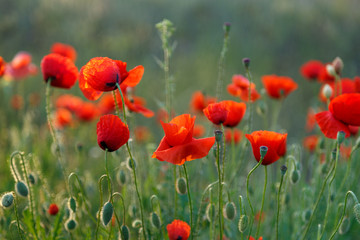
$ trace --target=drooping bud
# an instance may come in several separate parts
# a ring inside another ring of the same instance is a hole
[[[340,144],[344,141],[345,137],[345,132],[343,131],[339,131],[337,134],[337,140],[338,144]]]
[[[133,170],[133,164],[136,169],[136,162],[134,158],[130,158],[130,156],[127,160],[126,164],[127,168],[131,171]]]
[[[129,228],[125,225],[122,225],[121,227],[122,237],[123,235],[123,240],[129,240],[130,238],[130,232]]]
[[[161,223],[160,218],[156,212],[152,212],[150,215],[150,221],[153,227],[157,229],[160,229],[161,225]]]
[[[76,220],[71,218],[69,219],[65,222],[65,229],[69,232],[70,232],[76,229],[77,225],[77,222],[75,221]]]
[[[74,197],[70,197],[68,201],[68,208],[71,209],[75,214],[76,210],[76,201]]]
[[[291,183],[294,184],[295,184],[299,181],[301,173],[300,175],[300,171],[296,170],[294,170],[291,172],[291,176],[290,180],[291,178]]]
[[[331,88],[329,84],[325,84],[323,88],[322,89],[322,95],[325,96],[326,99],[330,99],[333,93],[333,89]]]
[[[214,222],[215,220],[216,212],[215,205],[213,203],[209,203],[206,208],[206,212],[205,213],[206,217],[209,222]]]
[[[357,220],[360,225],[360,203],[357,203],[354,207],[354,213]]]
[[[242,61],[244,65],[244,66],[246,69],[249,68],[250,64],[250,58],[243,58]]]
[[[101,214],[101,220],[104,226],[106,227],[109,223],[113,215],[113,207],[112,203],[108,201],[108,202],[105,203],[102,209]]]
[[[14,202],[14,196],[12,192],[7,192],[9,193],[5,193],[1,198],[1,206],[6,209],[11,208]]]
[[[344,217],[339,229],[339,234],[344,235],[342,234],[346,234],[349,231],[350,227],[350,219],[348,217]]]
[[[26,184],[22,181],[18,181],[15,186],[15,190],[18,195],[25,198],[28,196],[29,192],[29,190]]]
[[[342,70],[343,70],[344,64],[341,58],[339,57],[337,57],[333,60],[332,65],[334,68],[335,72],[339,75],[341,74]]]
[[[176,190],[178,193],[183,195],[187,193],[187,184],[185,178],[181,177],[177,179],[176,182]]]
[[[282,165],[280,169],[281,171],[282,176],[284,176],[287,170],[287,169],[286,165]]]
[[[241,215],[238,226],[239,231],[242,233],[244,233],[245,232],[247,228],[249,223],[249,219],[247,215]]]
[[[234,203],[232,202],[227,202],[223,208],[223,215],[226,219],[231,220],[233,220],[235,218],[236,214],[236,207]]]
[[[215,139],[218,144],[220,144],[223,134],[224,133],[220,130],[216,130],[214,133],[215,135]]]
[[[266,146],[261,146],[260,148],[260,152],[261,158],[264,158],[268,150],[268,147]]]

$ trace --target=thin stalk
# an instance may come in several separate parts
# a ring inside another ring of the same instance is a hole
[[[350,154],[350,156],[348,160],[346,172],[344,177],[343,178],[343,179],[338,190],[338,192],[342,192],[341,191],[345,184],[350,173],[351,167],[351,163],[353,152],[357,149],[353,149]]]
[[[176,189],[175,187],[174,196],[174,217],[176,220],[177,216],[177,196],[178,198]],[[176,186],[176,177],[177,179],[176,170],[177,166],[175,164],[173,167],[173,172],[174,186]]]
[[[15,213],[17,225],[18,232],[22,240],[24,239],[22,234],[21,231],[19,218],[18,214],[17,203],[17,197],[15,193],[13,193],[15,199],[14,204]]]
[[[218,206],[219,224],[220,234],[220,238],[221,240],[223,235],[222,226],[222,210],[221,212],[222,204],[222,185],[221,176],[220,159],[219,161],[220,155],[220,145],[217,141],[217,156],[216,161],[218,170],[219,186],[218,196],[219,198]]]
[[[108,175],[105,174],[101,176],[98,182],[98,184],[100,195],[100,208],[98,213],[98,217],[96,229],[96,233],[95,235],[97,240],[98,238],[98,231],[100,224],[101,213],[103,205],[103,197],[102,184],[102,180],[105,178],[107,178],[108,182],[110,182],[110,179]],[[109,200],[111,199],[110,188],[109,190]]]
[[[222,161],[222,173],[221,182],[224,182],[225,172],[225,157],[226,149],[225,134],[224,128],[222,124],[221,125],[221,129],[223,133],[222,136],[223,134],[223,149],[221,150],[223,150],[222,154],[223,152]]]
[[[184,168],[185,175],[187,186],[187,190],[189,202],[190,219],[190,224],[191,230],[192,232],[193,224],[193,220],[192,205],[191,196],[190,192],[188,176],[185,162],[183,165],[183,170]],[[191,239],[193,239],[193,234],[191,234]]]
[[[116,115],[120,116],[119,115],[120,111],[119,108],[118,103],[117,105],[116,90],[114,90],[113,93],[114,103],[115,107],[115,111]],[[121,89],[118,90],[121,91]]]
[[[248,132],[251,133],[252,129],[253,115],[252,102],[251,98],[252,86],[252,76],[249,67],[245,67],[246,71],[246,74],[249,81],[248,98],[248,109],[249,113],[248,126],[249,127]]]
[[[125,225],[125,213],[126,215],[125,205],[123,197],[119,192],[116,192],[111,195],[111,200],[113,204],[113,199],[115,196],[119,196],[122,201],[123,209],[123,225]],[[122,238],[124,238],[123,233],[122,233],[119,220],[115,214],[116,218],[118,225],[118,229],[120,233]],[[113,212],[115,213],[115,211]]]
[[[265,164],[265,181],[264,185],[263,194],[262,200],[260,213],[259,218],[259,222],[257,228],[256,234],[256,238],[257,240],[260,230],[260,229],[262,217],[263,208],[264,204],[266,191],[267,181],[267,167]]]
[[[228,50],[228,48],[229,36],[228,31],[225,30],[225,34],[224,34],[222,50],[221,51],[218,66],[218,75],[216,89],[216,97],[217,101],[220,101],[221,99],[223,83],[224,67],[224,63],[226,54]]]
[[[247,195],[246,194],[248,201],[251,211],[252,217],[253,219],[255,215],[254,210],[251,203],[249,193],[249,179],[251,175],[261,164],[263,160],[263,157],[261,157],[260,160],[256,166],[251,170],[247,176],[246,187],[247,193],[246,191]],[[250,239],[252,228],[254,220],[252,220],[251,223],[249,234],[249,239]]]
[[[245,215],[245,210],[243,214],[242,197],[240,194],[239,198],[240,212],[240,218],[244,213]],[[242,231],[241,234],[241,240],[243,240],[244,235]]]
[[[279,221],[280,205],[280,201],[281,189],[283,182],[284,175],[282,173],[281,176],[280,184],[277,196],[277,209],[276,226],[276,240],[280,239],[279,238]]]

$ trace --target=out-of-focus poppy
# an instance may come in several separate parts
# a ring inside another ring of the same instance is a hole
[[[56,53],[65,57],[68,57],[71,61],[75,62],[77,55],[76,50],[70,45],[57,42],[51,46],[50,52],[55,53]]]
[[[193,137],[197,138],[198,137],[202,137],[205,133],[205,128],[201,125],[199,125],[195,124],[193,132]]]
[[[320,71],[318,76],[318,80],[323,83],[330,83],[335,81],[335,77],[329,74],[326,66],[329,64],[324,64],[324,66]]]
[[[341,80],[341,94],[350,93],[356,93],[356,88],[355,83],[353,80],[346,78],[345,78]],[[330,99],[331,101],[334,97],[334,95],[341,95],[340,94],[340,84],[333,82],[327,84],[332,88],[332,95],[331,95]],[[320,90],[319,94],[319,98],[322,102],[326,102],[327,100],[323,92],[323,87],[324,89],[325,85],[323,85]],[[337,84],[336,86],[336,90],[335,88],[335,84]],[[335,89],[337,93],[335,94]]]
[[[297,89],[298,85],[297,83],[293,81],[290,77],[273,75],[267,75],[262,77],[262,82],[266,90],[268,95],[272,98],[279,99],[285,97],[292,92]]]
[[[225,132],[225,139],[226,143],[231,144],[233,140],[235,144],[237,144],[241,141],[242,137],[242,131],[239,130],[234,128],[235,129],[226,129]]]
[[[17,94],[16,94],[14,95],[13,95],[10,102],[11,106],[14,110],[19,110],[23,108],[24,104],[24,100],[22,96]]]
[[[48,213],[53,216],[57,215],[58,211],[59,213],[59,209],[57,205],[58,204],[53,203],[51,204],[50,205],[48,209]]]
[[[225,122],[222,124],[227,127],[234,127],[238,125],[242,119],[245,113],[246,109],[246,104],[244,103],[239,103],[234,101],[228,100],[227,101],[223,101],[219,103],[226,105],[225,106],[228,111],[228,115]]]
[[[54,53],[52,53],[47,55],[42,59],[41,63],[41,67],[43,75],[43,78],[45,82],[51,81],[51,86],[62,88],[69,89],[74,85],[78,77],[78,69],[70,59]]]
[[[232,84],[227,85],[227,89],[230,94],[234,96],[240,97],[240,99],[247,102],[249,99],[249,88],[250,86],[251,96],[251,101],[253,102],[257,100],[261,97],[259,93],[256,91],[256,87],[254,83],[251,83],[251,88],[249,80],[242,75],[234,75],[232,78]]]
[[[164,130],[165,134],[158,147],[154,153],[153,152],[152,158],[156,158],[161,161],[166,161],[177,165],[181,165],[185,163],[185,161],[189,161],[205,157],[208,153],[215,142],[215,137],[204,138],[202,139],[197,139],[193,138],[193,130],[195,121],[195,117],[191,117],[189,114],[184,114],[174,118],[168,123],[161,122],[162,126]]]
[[[191,108],[194,112],[198,112],[203,113],[203,109],[209,105],[210,104],[216,102],[216,98],[205,96],[201,91],[197,91],[193,93],[190,103]]]
[[[315,149],[318,143],[319,139],[320,138],[316,135],[310,135],[312,136],[308,136],[304,138],[303,143],[304,148],[308,150],[309,152],[313,152]]]
[[[99,115],[99,111],[95,104],[88,102],[83,102],[75,112],[74,112],[77,117],[82,121],[88,122],[93,120],[94,119]]]
[[[114,99],[113,94],[109,93],[108,94],[104,94],[100,99],[100,100],[97,105],[99,110],[101,114],[107,114],[112,113],[115,109],[115,103]],[[119,108],[122,109],[122,105],[119,105]]]
[[[181,239],[182,240],[186,240],[189,238],[191,230],[190,226],[185,222],[180,220],[175,220],[170,224],[168,224],[166,228],[168,233],[169,240],[177,240]]]
[[[360,127],[356,126],[349,125],[348,128],[349,126],[350,133],[352,136],[356,136],[358,134],[359,128]]]
[[[307,114],[306,122],[306,126],[305,127],[306,131],[311,132],[314,128],[316,124],[316,120],[315,115],[316,113],[314,109],[313,108],[309,108]]]
[[[139,113],[148,118],[152,117],[154,116],[154,112],[149,109],[145,107],[146,102],[145,99],[141,98],[142,97],[133,96],[131,100],[126,97],[125,98],[125,104],[129,111]]]
[[[256,131],[252,133],[245,135],[251,144],[253,152],[255,159],[259,162],[261,157],[260,154],[260,147],[265,145],[268,149],[267,152],[262,162],[262,165],[268,165],[278,160],[281,156],[285,155],[286,151],[286,147],[287,133],[283,134],[278,133],[270,131]]]
[[[83,103],[82,99],[76,96],[69,94],[65,94],[60,96],[59,96],[56,101],[55,106],[58,108],[65,108],[74,113],[75,112],[80,108]]]
[[[54,124],[55,128],[60,129],[61,129],[72,124],[73,120],[72,115],[70,111],[64,108],[58,108],[55,113],[55,117]]]
[[[254,237],[250,236],[249,239],[250,240],[256,240]],[[262,235],[261,238],[260,236],[258,240],[263,240],[263,239]]]
[[[6,62],[4,60],[0,55],[0,77],[2,77],[4,75],[5,71]]]
[[[345,160],[349,160],[350,156],[351,156],[352,148],[351,146],[347,146],[341,145],[340,148],[340,153],[341,157]]]
[[[136,86],[140,81],[143,75],[144,71],[143,65],[138,66],[127,72],[126,67],[127,63],[119,60],[113,60],[109,58],[105,57],[95,57],[90,60],[86,65],[81,68],[79,80],[79,86],[86,98],[90,100],[95,100],[99,98],[104,91],[111,91],[117,89],[116,83],[121,84],[131,87]]]
[[[203,111],[205,115],[210,121],[216,125],[222,124],[223,123],[227,120],[229,113],[229,111],[223,103],[220,102],[218,103],[209,104]]]
[[[135,126],[134,132],[134,136],[136,141],[140,143],[142,142],[146,142],[150,138],[151,134],[148,128],[144,126],[137,126],[136,128]]]
[[[41,101],[41,97],[39,93],[35,92],[33,94],[32,92],[29,96],[29,100],[30,106],[35,107],[37,107],[39,105]]]
[[[110,114],[102,116],[97,124],[97,140],[98,144],[103,150],[107,149],[110,153],[118,149],[123,145],[129,140],[129,129],[122,121],[119,117],[115,115]]]
[[[33,75],[37,74],[37,67],[30,61],[32,61],[32,57],[30,53],[23,51],[21,51],[15,55],[12,61],[5,66],[5,78],[11,80],[13,79],[18,80],[23,79],[31,75]]]
[[[321,62],[317,60],[310,60],[301,66],[300,71],[301,75],[305,78],[309,80],[317,80],[319,76],[320,72],[324,67],[324,64]]]

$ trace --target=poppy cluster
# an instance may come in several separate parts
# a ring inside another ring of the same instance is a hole
[[[301,74],[304,78],[312,81],[316,80],[322,83],[327,83],[332,82],[335,80],[334,76],[330,75],[327,70],[327,65],[331,65],[329,64],[331,63],[325,64],[320,61],[316,60],[310,60],[302,65],[300,69]]]
[[[51,46],[50,52],[53,53],[55,53],[63,56],[68,58],[73,62],[75,62],[77,55],[76,50],[70,45],[57,42]]]
[[[7,63],[4,62],[4,60],[0,61],[0,76],[2,75],[1,72],[3,71],[4,78],[8,80],[19,80],[24,79],[30,76],[38,74],[37,73],[37,68],[32,62],[32,57],[30,53],[23,51],[21,51],[15,55],[11,62]]]
[[[245,77],[244,76],[239,74],[240,75],[234,75],[232,78],[232,83],[227,86],[227,91],[232,95],[238,97],[243,101],[248,101],[249,99],[249,88],[250,90],[250,100],[253,102],[259,99],[262,96],[257,92],[256,87],[257,86],[253,83],[250,84],[249,80]]]

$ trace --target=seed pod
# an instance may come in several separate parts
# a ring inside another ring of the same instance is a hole
[[[344,217],[339,229],[339,234],[344,235],[342,234],[346,234],[349,231],[350,227],[350,219],[348,217]]]
[[[290,194],[288,193],[286,193],[285,198],[285,204],[288,205],[290,201]]]
[[[77,222],[73,219],[72,218],[68,219],[65,223],[65,229],[69,232],[74,231],[77,226]]]
[[[131,217],[137,216],[136,215],[137,209],[135,205],[130,205],[129,208],[128,212]]]
[[[360,203],[357,203],[354,207],[354,213],[357,220],[360,225]]]
[[[75,214],[76,210],[76,201],[74,197],[70,197],[68,201],[68,208],[71,209]]]
[[[296,170],[294,170],[291,172],[291,176],[290,180],[291,178],[291,183],[294,184],[295,184],[299,181],[300,177],[300,171]]]
[[[260,152],[261,158],[264,158],[268,150],[268,147],[266,146],[261,146],[260,148]]]
[[[13,193],[9,192],[7,193],[6,193],[2,196],[1,201],[1,206],[6,209],[8,209],[8,208],[12,207],[12,206],[14,202],[14,197]]]
[[[126,182],[126,175],[124,171],[122,170],[121,169],[118,173],[117,178],[118,182],[120,185],[124,185]]]
[[[150,215],[150,221],[153,227],[157,229],[160,229],[161,225],[161,222],[159,217],[156,212],[152,212]]]
[[[312,211],[309,209],[307,209],[307,210],[303,212],[302,217],[303,221],[305,222],[309,221],[310,217],[311,217]]]
[[[20,196],[26,198],[28,196],[29,192],[29,190],[27,186],[23,181],[20,181],[16,183],[15,188],[16,193]]]
[[[176,181],[176,190],[178,193],[183,195],[187,193],[187,189],[186,184],[187,184],[185,178],[181,177],[182,178],[178,178]]]
[[[233,220],[235,218],[236,214],[236,207],[234,203],[232,202],[227,202],[223,208],[223,215],[226,219],[231,220]]]
[[[129,240],[130,238],[130,233],[129,229],[126,225],[122,225],[121,227],[122,237],[123,235],[123,240]]]
[[[220,143],[223,135],[223,132],[220,130],[215,130],[214,135],[215,133],[215,139],[217,143]]]
[[[101,220],[104,226],[107,226],[111,219],[113,215],[113,207],[112,203],[108,201],[108,202],[105,203],[101,212]]]
[[[133,170],[133,166],[134,166],[136,170],[136,162],[134,158],[130,158],[130,157],[127,159],[126,166],[131,172]]]
[[[340,131],[338,132],[337,133],[337,138],[338,144],[340,144],[344,141],[345,137],[345,132],[344,131]]]
[[[28,174],[28,179],[30,183],[30,184],[35,185],[37,182],[37,178],[35,174],[31,173]]]
[[[215,205],[211,203],[209,203],[206,208],[206,217],[209,222],[214,222],[215,220],[215,213],[216,215]]]
[[[244,233],[246,230],[248,226],[249,222],[248,216],[246,215],[241,215],[238,226],[239,231],[242,233]]]

